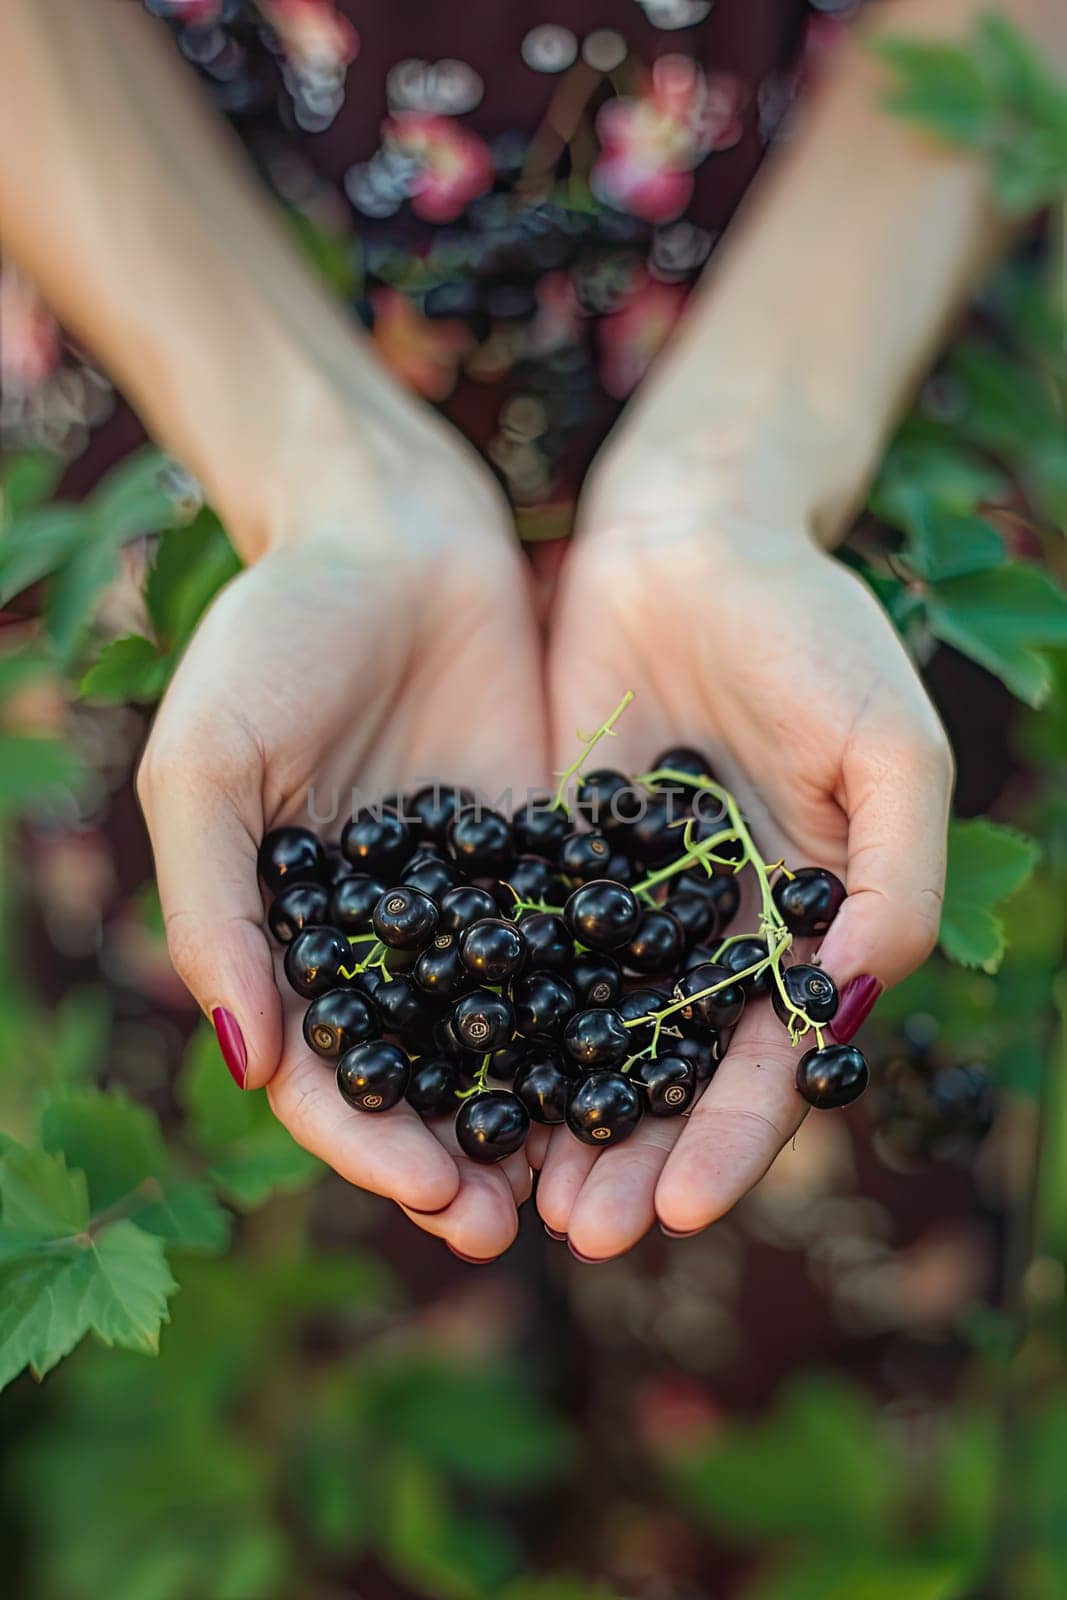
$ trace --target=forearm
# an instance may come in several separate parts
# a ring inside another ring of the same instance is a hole
[[[814,95],[797,136],[770,165],[732,227],[686,314],[683,328],[640,396],[630,423],[652,455],[672,456],[687,471],[726,476],[754,519],[813,528],[823,544],[836,544],[870,481],[888,433],[982,269],[1006,236],[993,206],[987,170],[979,158],[948,149],[881,109],[888,77],[866,46],[872,33],[963,35],[981,7],[977,0],[903,0],[873,8],[872,23],[845,46],[824,87]],[[1004,7],[1048,55],[1067,60],[1067,28],[1056,0],[1015,0]]]
[[[159,439],[196,473],[249,556],[275,537],[278,514],[269,486],[283,474],[302,476],[313,495],[317,461],[347,434],[354,411],[369,433],[385,429],[405,402],[348,319],[306,267],[275,209],[158,25],[127,0],[4,0],[3,48],[0,52],[0,226],[5,250],[24,267],[61,318],[107,368]]]

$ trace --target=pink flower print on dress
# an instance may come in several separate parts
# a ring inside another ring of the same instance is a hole
[[[618,310],[604,317],[598,324],[599,366],[601,381],[606,392],[614,398],[624,399],[636,388],[674,328],[684,307],[686,292],[682,285],[662,283],[651,279],[642,267],[635,275],[633,285]]]
[[[457,320],[425,318],[406,295],[397,289],[382,287],[372,291],[369,298],[374,312],[373,339],[383,360],[401,380],[426,399],[439,402],[447,398],[455,386],[459,366],[473,346],[473,336],[467,325]]]
[[[489,190],[493,181],[493,167],[489,148],[479,136],[447,116],[404,110],[390,118],[383,127],[383,138],[387,148],[409,159],[413,163],[409,186],[413,211],[424,220],[435,223],[445,223],[456,219],[471,201]]]

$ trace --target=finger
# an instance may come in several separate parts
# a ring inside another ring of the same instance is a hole
[[[403,1102],[387,1112],[370,1115],[348,1106],[339,1095],[332,1069],[295,1042],[266,1090],[273,1110],[299,1144],[320,1158],[349,1183],[421,1211],[437,1211],[450,1205],[458,1192],[461,1178],[455,1161],[411,1107]]]
[[[225,1062],[241,1087],[261,1088],[278,1066],[282,1043],[282,1012],[263,920],[256,861],[262,818],[257,757],[219,729],[212,746],[192,749],[185,745],[150,743],[138,775],[138,791],[151,839],[170,956],[176,971],[216,1028]]]
[[[847,898],[821,946],[820,959],[842,990],[842,1002],[832,1031],[840,1041],[851,1037],[881,990],[907,976],[932,952],[938,938],[945,874],[947,833],[953,776],[951,752],[939,727],[933,726],[904,740],[879,729],[848,750],[843,767],[842,803],[848,818]]]
[[[434,1132],[446,1151],[454,1152],[460,1180],[456,1194],[449,1204],[430,1215],[421,1215],[406,1208],[406,1214],[423,1230],[443,1240],[453,1252],[472,1263],[487,1262],[501,1255],[514,1242],[518,1229],[518,1208],[529,1196],[533,1180],[530,1167],[523,1150],[493,1166],[484,1166],[467,1159],[458,1153],[451,1122],[434,1124]]]
[[[685,1126],[683,1118],[659,1119],[646,1116],[625,1144],[600,1154],[585,1180],[572,1207],[569,1220],[568,1237],[573,1250],[587,1260],[604,1260],[621,1254],[633,1247],[652,1227],[656,1219],[654,1198],[660,1175]]]
[[[563,1235],[568,1234],[571,1213],[582,1187],[600,1152],[580,1142],[565,1126],[553,1128],[543,1162],[537,1188],[537,1207],[543,1222],[551,1231]]]
[[[803,1047],[795,1049],[766,1001],[755,1004],[739,1024],[727,1054],[692,1113],[660,1176],[654,1195],[655,1212],[666,1231],[683,1234],[698,1231],[727,1212],[764,1174],[783,1145],[794,1135],[808,1109],[795,1088],[796,1065]]]

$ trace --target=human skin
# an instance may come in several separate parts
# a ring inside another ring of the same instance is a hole
[[[266,827],[302,817],[306,791],[388,790],[431,773],[488,789],[537,787],[572,758],[574,728],[595,725],[628,686],[638,694],[612,754],[635,768],[678,737],[707,746],[755,820],[765,849],[846,872],[850,897],[821,951],[834,978],[895,982],[925,956],[935,938],[952,767],[943,735],[916,676],[871,595],[825,553],[845,531],[892,422],[998,237],[982,167],[913,134],[878,110],[879,75],[858,47],[845,52],[806,127],[757,184],[672,344],[601,454],[582,502],[578,538],[560,577],[546,662],[509,516],[490,474],[453,431],[399,389],[293,248],[242,158],[153,23],[137,6],[81,0],[6,0],[0,56],[0,218],[5,246],[121,385],[155,436],[197,474],[248,566],[208,611],[164,698],[139,775],[174,963],[207,1016],[220,1017],[232,1072],[249,1088],[263,1087],[292,1133],[351,1181],[390,1197],[466,1258],[489,1260],[510,1243],[533,1176],[522,1156],[490,1170],[474,1167],[404,1107],[372,1120],[343,1106],[278,994],[255,873],[255,847]],[[600,1155],[553,1135],[537,1198],[545,1222],[591,1259],[620,1253],[658,1219],[676,1232],[706,1226],[754,1183],[801,1119],[789,1052],[775,1023],[755,1008],[686,1128],[649,1121],[624,1148]],[[895,30],[959,32],[978,9],[964,0],[883,8]],[[1014,0],[1006,9],[1062,56],[1063,30],[1049,0]]]

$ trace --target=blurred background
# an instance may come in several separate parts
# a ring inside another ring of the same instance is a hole
[[[466,1267],[383,1202],[350,1189],[295,1146],[258,1096],[233,1089],[211,1036],[169,967],[132,776],[155,703],[199,615],[239,565],[222,528],[181,470],[144,441],[131,415],[10,264],[1,268],[3,519],[0,553],[0,1125],[0,1506],[7,1594],[33,1600],[833,1600],[1061,1600],[1067,1592],[1067,995],[1062,968],[1067,872],[1067,679],[1062,534],[1067,522],[1067,272],[1064,267],[1067,93],[987,73],[989,154],[1027,221],[1016,256],[987,286],[894,442],[845,556],[871,581],[920,662],[956,749],[959,773],[943,951],[882,1003],[864,1035],[876,1088],[846,1114],[811,1116],[752,1196],[702,1236],[679,1242],[655,1234],[626,1258],[591,1268],[547,1237],[530,1207],[513,1250],[492,1267]],[[352,220],[288,167],[282,197],[310,255],[399,369],[442,399],[516,338],[511,312],[434,320],[431,283],[395,284],[388,259],[368,261]],[[231,111],[259,115],[261,95],[281,93],[300,127],[327,118],[344,50],[286,55],[285,34],[272,36],[282,87],[245,71],[240,38],[205,12],[180,35]],[[904,109],[937,132],[967,142],[951,112],[958,72],[947,58],[911,66]],[[29,1226],[48,1240],[89,1228],[99,1246],[100,1280],[70,1282],[57,1255],[24,1256]],[[524,533],[550,539],[570,515],[543,487],[531,497]],[[651,353],[667,331],[623,309],[617,335]],[[517,372],[515,400],[537,398],[529,368]]]

